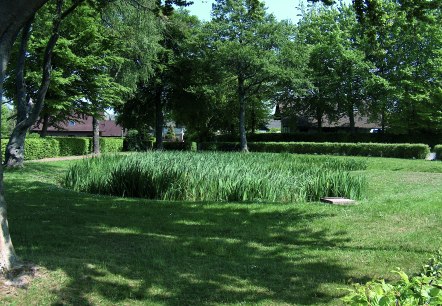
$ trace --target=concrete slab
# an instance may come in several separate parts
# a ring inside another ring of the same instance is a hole
[[[325,198],[321,198],[320,201],[326,203],[336,205],[355,205],[356,203],[356,201],[351,199],[340,197],[323,197]]]

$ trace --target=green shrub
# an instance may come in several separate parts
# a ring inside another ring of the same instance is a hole
[[[436,145],[434,149],[434,151],[436,154],[436,159],[441,160],[442,160],[442,145]]]
[[[54,137],[53,139],[57,140],[59,144],[60,151],[59,156],[69,156],[84,155],[90,153],[90,142],[91,142],[90,138],[80,137]]]
[[[248,141],[253,142],[311,142],[356,143],[423,143],[433,147],[437,144],[442,143],[442,134],[431,134],[431,133],[407,135],[407,134],[373,133],[347,133],[326,132],[322,133],[264,133],[247,135]],[[238,136],[226,135],[217,136],[217,141],[222,142],[237,142],[239,138]]]
[[[316,143],[306,142],[296,143],[290,142],[286,143],[282,142],[262,142],[254,143],[248,143],[249,151],[256,152],[291,153],[302,154],[346,155],[353,156],[368,156],[385,157],[408,158],[425,159],[430,151],[429,146],[422,144],[390,144],[368,143]],[[238,151],[240,147],[239,143],[202,143],[200,147],[201,150]]]
[[[410,277],[400,270],[395,271],[401,278],[399,282],[391,284],[383,280],[369,282],[365,285],[356,284],[347,296],[342,299],[349,305],[355,306],[370,305],[374,306],[389,305],[401,305],[405,306],[412,305],[442,305],[442,251],[439,251],[434,258],[430,259],[429,263],[424,266],[420,274]]]
[[[196,142],[163,142],[163,146],[164,150],[171,151],[195,151],[197,150],[197,146]]]
[[[60,156],[60,149],[59,142],[54,138],[30,138],[25,140],[25,160],[34,160],[38,159],[55,157]]]
[[[129,130],[125,138],[124,137],[123,150],[126,151],[141,151],[152,150],[155,140],[155,138],[151,135],[145,132],[146,133],[140,133],[136,130]]]
[[[100,152],[103,153],[111,153],[122,152],[123,150],[123,140],[122,138],[118,138],[100,137]]]
[[[70,167],[64,181],[64,185],[77,191],[111,195],[167,200],[198,201],[250,201],[283,202],[318,201],[322,196],[340,196],[358,199],[362,196],[366,183],[365,177],[361,173],[355,174],[348,171],[366,169],[366,163],[361,161],[343,160],[330,157],[311,157],[277,154],[204,153],[178,152],[159,152],[154,151],[121,156],[106,156],[80,161]]]

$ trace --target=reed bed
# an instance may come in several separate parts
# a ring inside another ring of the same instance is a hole
[[[312,157],[287,154],[257,153],[253,154],[225,153],[161,152],[145,152],[122,156],[110,155],[79,161],[70,167],[64,179],[64,186],[81,192],[128,197],[135,197],[164,200],[205,201],[301,202],[306,201],[315,201],[324,196],[340,196],[361,199],[367,181],[361,172],[354,173],[353,170],[365,170],[366,162],[349,159],[340,159],[332,157]]]

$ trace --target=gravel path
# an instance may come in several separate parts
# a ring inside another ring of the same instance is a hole
[[[30,160],[25,162],[44,162],[57,161],[72,160],[76,160],[81,159],[94,157],[96,155],[90,154],[89,155],[73,156],[58,157],[52,158],[47,158],[36,160]]]

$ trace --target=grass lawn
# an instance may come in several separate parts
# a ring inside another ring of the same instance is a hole
[[[11,231],[16,250],[22,258],[41,266],[41,276],[32,282],[27,290],[19,290],[13,294],[0,296],[0,304],[27,305],[215,305],[220,304],[243,305],[326,305],[341,304],[340,299],[351,282],[365,282],[374,278],[396,279],[393,268],[401,267],[408,273],[414,273],[442,244],[442,162],[370,158],[366,172],[369,182],[367,199],[360,201],[360,205],[349,207],[339,207],[316,203],[292,204],[235,204],[167,202],[117,198],[78,193],[60,188],[58,183],[70,162],[28,163],[24,170],[5,172],[5,185]]]

